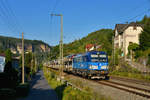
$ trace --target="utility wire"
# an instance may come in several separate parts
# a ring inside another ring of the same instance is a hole
[[[5,37],[9,37],[12,36],[12,33],[10,33],[4,32],[6,33],[1,32],[0,35],[0,36],[4,35],[8,35]],[[16,33],[14,33],[15,36],[20,37],[20,35]]]
[[[8,28],[9,29],[14,31],[10,22],[7,15],[6,14],[4,10],[1,5],[1,2],[0,5],[0,13],[1,11],[0,16],[1,18],[5,25],[6,24]]]
[[[52,9],[51,13],[53,14],[56,8],[60,1],[61,0],[56,0],[54,7]],[[52,23],[53,16],[52,15],[50,19],[51,23],[50,21],[51,25]]]
[[[7,15],[10,22],[11,23],[13,24],[13,28],[17,31],[17,27],[18,28],[15,22],[15,19],[13,17],[11,12],[8,8],[8,7],[3,0],[0,1],[3,8],[3,10],[4,8],[6,13],[7,11]]]
[[[11,32],[12,30],[13,33],[17,33],[15,32],[19,33],[20,32],[20,28],[18,23],[17,20],[17,19],[13,11],[10,7],[7,1],[6,3],[6,0],[2,1],[4,0],[0,0],[0,7],[1,13],[1,17],[6,25],[7,25]]]
[[[15,22],[17,25],[20,31],[21,30],[22,32],[23,28],[18,19],[15,13],[12,9],[12,8],[8,2],[7,0],[4,0],[6,4],[7,6],[8,4],[7,8],[8,6],[8,11],[10,11],[12,15],[12,17],[13,17]]]
[[[56,9],[61,0],[56,0],[55,4],[51,12],[52,14]]]
[[[131,21],[136,18],[141,16],[142,15],[143,15],[148,12],[150,12],[150,9],[149,9],[145,11],[129,19],[128,20],[127,22]]]
[[[56,0],[56,1],[52,9],[51,13],[52,15],[55,11],[57,7],[61,0]],[[50,16],[50,33],[54,32],[53,31],[53,16]]]

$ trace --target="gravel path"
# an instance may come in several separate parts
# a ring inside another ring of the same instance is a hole
[[[109,97],[113,100],[150,100],[150,99],[145,98],[134,94],[133,93],[129,93],[125,91],[114,88],[109,86],[103,85],[96,83],[92,82],[88,80],[83,79],[78,77],[70,76],[69,80],[76,80],[80,81],[78,80],[82,81],[82,82],[84,85],[89,87],[92,88],[93,91],[101,95],[103,95],[107,97]]]
[[[48,84],[48,83],[45,79],[42,71],[39,71],[36,75],[31,84],[31,89],[28,96],[25,98],[17,99],[20,100],[58,100],[57,96],[54,90],[52,90]]]

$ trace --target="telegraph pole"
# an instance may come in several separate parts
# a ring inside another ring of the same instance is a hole
[[[60,69],[59,67],[60,74],[60,78],[63,74],[63,15],[61,14],[51,14],[51,16],[60,16],[61,18],[61,27],[60,40],[59,44],[60,42],[59,46],[60,52],[60,58],[59,56],[60,62]]]
[[[113,69],[114,71],[115,63],[115,52],[114,39],[115,39],[113,35],[112,38],[112,59]]]
[[[22,84],[24,84],[24,33],[22,31]]]
[[[123,36],[124,48],[124,61],[126,61],[126,34],[124,32]]]

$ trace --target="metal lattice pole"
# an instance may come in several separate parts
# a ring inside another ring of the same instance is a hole
[[[60,58],[59,56],[60,62],[60,67],[59,65],[60,69],[59,67],[60,73],[60,78],[63,74],[63,15],[61,14],[51,14],[51,16],[60,16],[61,18],[61,27],[60,40],[59,48],[60,50]]]

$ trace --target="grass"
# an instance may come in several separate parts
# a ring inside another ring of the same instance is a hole
[[[113,71],[110,75],[122,76],[125,77],[137,79],[148,81],[150,81],[150,76],[148,75],[144,75],[137,73],[125,72]]]
[[[82,92],[78,90],[73,89],[71,86],[68,86],[68,88],[67,86],[63,92],[64,96],[63,94],[63,99],[61,100],[91,100],[92,99],[92,95],[89,93]]]
[[[84,91],[81,91],[71,86],[67,86],[66,84],[59,81],[57,81],[57,79],[56,75],[60,75],[55,71],[49,71],[51,70],[47,71],[49,70],[45,67],[43,67],[43,71],[46,79],[47,79],[49,84],[56,92],[58,96],[59,100],[111,100],[109,97],[109,99],[103,96],[101,96],[97,95],[101,93],[96,94],[98,93],[91,92],[93,91],[88,87],[84,86],[84,84],[80,81],[78,80],[73,82],[74,85],[82,89]]]

